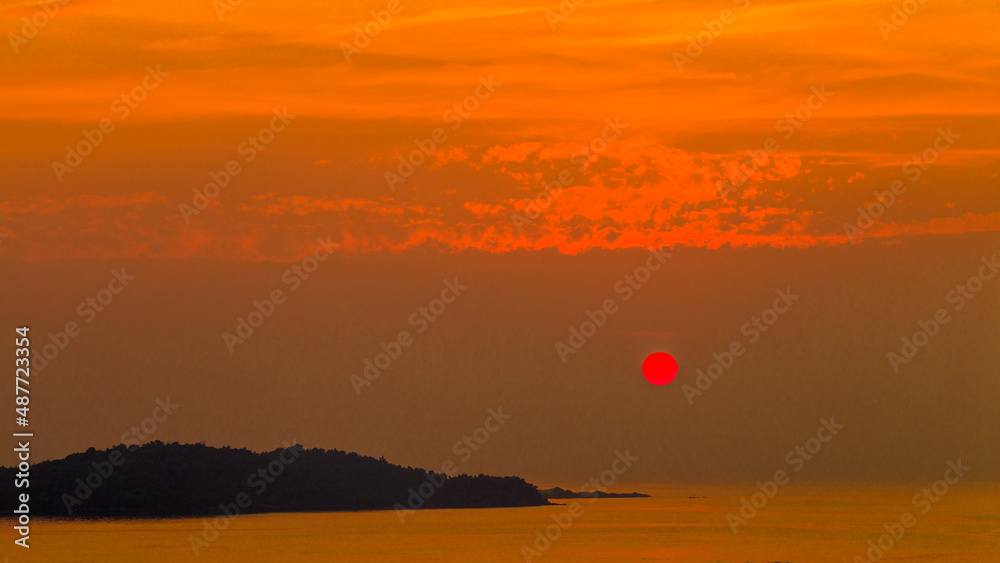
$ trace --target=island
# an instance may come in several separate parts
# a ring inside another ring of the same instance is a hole
[[[140,445],[120,445],[104,450],[91,449],[61,459],[41,462],[30,467],[30,488],[16,488],[18,467],[0,467],[0,501],[3,514],[15,514],[22,494],[29,494],[31,515],[71,517],[161,517],[278,512],[343,511],[394,509],[398,511],[440,508],[480,508],[541,506],[551,504],[533,485],[518,477],[470,476],[442,467],[447,473],[391,464],[385,460],[339,450],[307,449],[297,444],[262,453],[228,447],[217,448],[199,444],[162,443],[158,441]]]
[[[649,498],[650,495],[636,492],[628,493],[615,493],[605,492],[597,490],[593,491],[584,491],[576,492],[558,487],[548,489],[539,489],[538,491],[545,499],[563,499],[586,498]]]

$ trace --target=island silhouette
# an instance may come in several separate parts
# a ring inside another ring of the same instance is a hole
[[[588,498],[649,498],[650,495],[636,492],[626,493],[614,493],[597,490],[576,492],[558,487],[547,489],[539,489],[539,493],[546,499],[565,499]]]
[[[0,467],[0,496],[3,500],[5,514],[15,514],[20,494],[29,494],[31,515],[74,517],[167,517],[243,513],[373,510],[392,509],[520,507],[550,505],[535,486],[518,477],[456,474],[452,475],[392,464],[383,459],[338,450],[308,449],[296,444],[260,454],[246,449],[154,441],[141,446],[120,445],[104,450],[91,449],[61,459],[42,462],[30,467],[30,489],[16,488],[18,468]]]

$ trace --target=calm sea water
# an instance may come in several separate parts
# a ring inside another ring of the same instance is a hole
[[[582,509],[566,530],[532,561],[540,563],[637,560],[683,562],[852,562],[855,555],[866,556],[869,540],[878,541],[884,525],[897,522],[905,511],[913,514],[917,522],[883,554],[882,561],[899,562],[936,561],[990,563],[1000,562],[1000,485],[958,484],[924,514],[911,501],[922,487],[868,488],[783,488],[735,535],[726,520],[727,513],[737,513],[740,497],[754,493],[752,488],[639,487],[655,498],[560,501],[566,503],[579,502]],[[532,508],[416,511],[402,525],[393,511],[369,512],[249,515],[236,518],[208,546],[202,546],[197,560],[216,562],[346,561],[357,562],[467,561],[471,562],[526,561],[521,546],[546,547],[536,534],[554,523],[553,514],[567,522],[569,505]],[[4,555],[12,562],[147,562],[188,561],[195,557],[189,537],[200,535],[206,519],[189,519],[70,521],[38,518],[33,522],[30,551],[12,546],[11,520],[4,520]]]

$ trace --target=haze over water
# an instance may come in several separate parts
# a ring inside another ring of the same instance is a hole
[[[394,511],[246,515],[237,517],[196,559],[211,562],[333,561],[372,562],[452,561],[523,562],[522,545],[534,545],[536,533],[553,523],[552,516],[566,513],[569,503],[580,502],[584,512],[543,553],[530,561],[545,562],[646,560],[680,562],[842,562],[865,556],[869,540],[877,542],[885,524],[896,523],[904,512],[913,512],[917,522],[883,555],[884,562],[935,561],[981,563],[1000,561],[1000,489],[995,485],[959,482],[924,515],[910,501],[925,485],[877,487],[784,487],[735,536],[726,520],[727,513],[737,513],[740,498],[754,493],[754,484],[746,487],[641,487],[654,498],[562,501],[563,506],[498,509],[430,510],[414,512],[401,525]],[[34,549],[20,551],[12,562],[156,562],[194,559],[188,538],[202,530],[203,518],[78,521],[41,519],[34,525]]]

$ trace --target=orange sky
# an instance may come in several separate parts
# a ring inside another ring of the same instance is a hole
[[[455,249],[556,248],[564,252],[670,244],[803,246],[848,243],[843,224],[857,222],[857,209],[899,179],[907,190],[862,237],[988,231],[1000,229],[997,181],[998,19],[995,2],[927,2],[885,38],[878,21],[892,21],[892,2],[831,1],[747,2],[587,2],[550,27],[555,4],[503,1],[459,9],[440,2],[266,3],[247,0],[221,16],[208,0],[160,4],[78,0],[43,12],[35,2],[9,2],[0,16],[9,43],[0,56],[3,136],[0,152],[4,181],[0,195],[0,228],[10,239],[0,252],[28,260],[97,257],[210,257],[285,260],[302,255],[316,236],[331,234],[349,252],[431,245]],[[234,158],[241,171],[208,207],[185,222],[183,205]],[[739,189],[718,196],[731,166],[764,147],[771,137],[776,151]],[[438,129],[443,140],[406,181],[389,188],[385,175]],[[940,127],[958,137],[918,179],[901,168],[935,142]],[[250,162],[240,144],[271,123],[275,107],[295,115]],[[110,130],[72,172],[53,170],[54,162],[67,163],[66,145],[77,145],[104,120]],[[679,72],[675,59],[706,24],[724,16],[730,23]],[[529,223],[519,222],[531,200],[565,170],[571,177],[557,197]],[[344,50],[375,10],[392,19],[346,62]],[[580,152],[616,118],[626,126],[587,164]],[[482,97],[459,122],[453,108],[478,91]],[[144,83],[151,88],[130,108],[118,98]],[[22,17],[45,22],[30,39]],[[783,119],[797,111],[810,117],[792,128]],[[814,86],[831,93],[825,102],[811,97]],[[147,67],[162,71],[159,79],[147,78]],[[499,83],[486,90],[479,77]]]
[[[554,19],[559,3],[498,0],[461,8],[434,0],[342,2],[245,0],[219,17],[220,0],[153,2],[75,0],[59,5],[14,1],[0,7],[0,100],[0,296],[8,327],[27,322],[41,347],[73,321],[84,331],[47,363],[31,395],[41,460],[114,443],[163,396],[184,405],[154,439],[269,449],[293,437],[310,446],[347,449],[427,468],[439,467],[454,443],[499,404],[518,418],[462,471],[511,474],[572,487],[606,462],[606,453],[632,446],[645,460],[630,482],[760,479],[825,416],[845,417],[852,431],[808,479],[890,481],[939,475],[941,461],[968,455],[982,480],[1000,476],[997,430],[999,301],[993,284],[898,375],[885,358],[1000,246],[1000,88],[997,2],[928,0],[892,30],[893,2],[834,1],[586,2]],[[471,289],[360,398],[349,378],[455,277]],[[784,287],[803,298],[697,405],[689,405],[683,390]],[[569,362],[553,349],[648,256],[645,246],[675,246],[676,256]],[[228,350],[224,334],[283,281],[291,261],[312,252],[317,236],[339,244],[332,257],[238,350]],[[675,385],[653,389],[640,374],[641,358],[656,350],[673,353],[682,368]],[[129,271],[135,282],[91,323],[78,307],[105,287],[113,269]],[[355,44],[355,27],[377,29],[373,12],[386,23],[365,45]],[[881,218],[858,225],[862,205]]]

